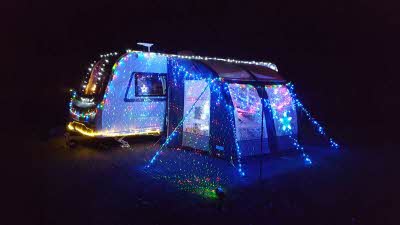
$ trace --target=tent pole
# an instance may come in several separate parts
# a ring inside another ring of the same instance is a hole
[[[262,99],[264,98],[261,98],[261,109],[262,107],[261,116],[262,114],[261,123],[261,130],[260,147],[260,155],[261,153],[260,160],[260,173],[259,171],[260,175],[259,174],[260,178],[260,182],[262,179],[262,170],[263,162],[262,164],[263,158],[262,160],[263,148],[263,138],[264,128],[263,130],[264,126],[263,127],[264,119],[264,107]]]

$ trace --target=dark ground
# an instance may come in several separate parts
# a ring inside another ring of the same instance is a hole
[[[313,167],[305,167],[296,153],[284,156],[264,159],[263,181],[258,180],[259,159],[251,159],[244,163],[244,168],[250,176],[239,181],[232,166],[222,160],[207,157],[190,152],[168,151],[160,156],[161,162],[155,163],[154,169],[144,172],[143,168],[148,158],[154,154],[154,149],[148,149],[155,139],[148,138],[144,140],[130,139],[132,149],[125,149],[109,142],[101,148],[94,144],[83,142],[74,149],[67,149],[64,145],[62,137],[54,137],[46,141],[34,143],[37,147],[33,157],[34,187],[29,190],[37,204],[30,210],[34,224],[221,224],[225,223],[238,224],[399,224],[398,214],[399,189],[395,182],[398,178],[397,159],[383,154],[361,154],[344,149],[336,151],[326,148],[307,147],[313,161]],[[180,185],[171,177],[162,177],[163,170],[177,174],[179,170],[191,168],[196,174],[194,159],[215,165],[211,172],[220,174],[223,180],[221,184],[227,195],[223,201],[196,193],[194,186]],[[174,159],[179,159],[180,165],[169,168]]]

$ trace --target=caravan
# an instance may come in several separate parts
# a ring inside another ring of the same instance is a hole
[[[128,50],[125,54],[112,53],[101,56],[100,60],[92,64],[81,90],[73,92],[70,104],[70,120],[67,126],[69,131],[96,138],[107,137],[121,137],[137,135],[159,135],[165,137],[165,147],[194,149],[224,158],[237,158],[286,150],[292,147],[297,138],[298,128],[296,107],[291,93],[275,65],[271,63],[195,56],[186,54],[169,54]]]

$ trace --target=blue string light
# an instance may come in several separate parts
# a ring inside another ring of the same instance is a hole
[[[298,139],[293,137],[292,135],[289,135],[289,137],[292,141],[293,146],[298,150],[301,151],[301,152],[305,165],[309,166],[312,165],[312,161],[309,156],[309,155],[305,153],[304,148],[303,146],[299,144]]]
[[[234,107],[230,105],[225,105],[229,113],[229,120],[232,127],[234,140],[235,142],[235,146],[237,158],[238,171],[241,176],[245,176],[245,173],[242,167],[241,158],[241,152],[239,144],[237,139],[237,135],[236,130],[234,118]],[[230,95],[229,89],[227,84],[225,82],[224,84],[224,90],[225,90],[227,95]]]
[[[235,125],[234,118],[234,107],[230,105],[226,104],[225,106],[227,110],[229,113],[229,121],[232,127],[232,128],[234,135],[235,147],[237,158],[238,173],[242,176],[245,176],[245,172],[244,172],[241,160],[241,155],[242,155],[239,144],[237,138]],[[222,79],[220,78],[215,78],[211,80],[209,80],[209,85],[213,93],[217,94],[217,97],[216,104],[219,105],[223,97],[223,95],[221,92],[221,83],[217,84],[216,81],[222,81]],[[187,71],[185,67],[178,65],[177,61],[173,59],[174,63],[174,69],[175,69],[180,73],[184,73],[184,79],[195,79],[199,80],[203,77],[199,74],[194,74]],[[223,85],[223,89],[228,96],[230,95],[229,89],[227,84],[225,82]]]
[[[150,161],[150,163],[145,167],[148,168],[149,168],[151,164],[153,164],[158,156],[163,151],[164,147],[168,145],[172,139],[172,138],[176,136],[178,128],[183,125],[183,123],[194,108],[194,107],[198,101],[205,92],[207,89],[209,85],[209,82],[205,88],[204,88],[199,96],[191,107],[182,119],[171,133],[166,139],[166,141],[162,144],[160,148],[152,158]]]
[[[220,77],[213,79],[206,79],[207,85],[196,100],[189,110],[178,124],[170,135],[166,139],[166,140],[150,161],[150,163],[146,166],[147,168],[156,161],[157,158],[166,146],[170,143],[173,138],[177,136],[178,131],[177,130],[183,123],[205,91],[209,86],[213,93],[217,94],[216,104],[220,104],[223,95],[221,89],[222,86],[224,92],[229,96],[230,92],[227,84],[225,83],[217,85],[214,81],[222,81]],[[281,122],[283,131],[290,139],[294,148],[300,151],[306,165],[313,165],[309,155],[305,153],[303,146],[299,144],[298,139],[293,136],[293,131],[290,125],[291,118],[284,112],[282,118],[279,118],[276,110],[272,108],[269,99],[263,99],[268,109],[271,113],[274,119]],[[224,105],[229,113],[229,121],[233,129],[236,154],[237,158],[238,171],[241,176],[245,176],[245,172],[243,170],[241,155],[242,155],[237,137],[234,118],[234,107],[228,104]],[[293,84],[289,83],[286,86],[289,90],[292,100],[296,107],[300,107],[310,121],[316,128],[317,132],[321,135],[328,137],[322,126],[313,118],[309,112],[295,96]],[[184,67],[179,65],[176,60],[173,60],[173,67],[176,72],[174,75],[174,81],[177,81],[175,75],[183,73],[185,79],[190,79],[201,80],[202,78],[201,74],[194,74],[187,71]],[[335,148],[339,148],[339,146],[332,138],[328,138],[331,147]],[[177,82],[173,82],[176,86]]]
[[[224,95],[221,92],[221,84],[217,85],[215,81],[221,81],[221,78],[215,78],[213,79],[206,79],[207,85],[196,100],[189,110],[178,124],[170,135],[166,139],[166,140],[160,148],[152,158],[146,168],[149,168],[151,164],[155,162],[157,158],[163,150],[171,141],[173,137],[177,136],[177,129],[181,126],[193,109],[197,102],[201,97],[209,86],[211,91],[217,94],[216,104],[219,105]],[[234,106],[228,105],[224,105],[229,113],[229,121],[232,127],[234,134],[235,147],[237,158],[238,173],[242,176],[245,176],[245,172],[244,172],[241,160],[241,152],[239,144],[236,136],[236,132],[234,118]],[[194,74],[189,72],[182,66],[180,66],[176,60],[172,60],[173,62],[173,67],[176,72],[173,79],[175,87],[177,85],[176,80],[177,80],[175,75],[183,73],[184,75],[184,79],[190,79],[201,80],[202,76],[198,74]],[[223,84],[223,89],[225,93],[229,95],[229,89],[227,84]]]
[[[294,132],[290,129],[285,129],[286,133],[287,131],[288,136],[292,142],[292,144],[295,149],[300,151],[305,165],[307,166],[311,166],[312,165],[312,161],[308,154],[305,153],[304,148],[298,141],[298,139],[292,136],[292,132]],[[265,104],[265,106],[266,104],[269,111],[273,116],[273,119],[277,120],[282,118],[278,118],[276,110],[271,106],[269,99],[263,99]],[[286,113],[285,114],[286,116]]]
[[[294,86],[290,81],[289,83],[285,85],[287,86],[292,97],[297,107],[298,107],[304,112],[307,117],[307,118],[315,128],[317,132],[328,140],[331,147],[332,148],[336,149],[340,148],[339,144],[336,143],[332,137],[328,137],[328,136],[324,129],[317,120],[313,118],[311,114],[304,106],[297,97],[296,93],[294,91]]]

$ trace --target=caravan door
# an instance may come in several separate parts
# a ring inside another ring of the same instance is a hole
[[[248,84],[243,84],[231,83],[228,85],[234,108],[235,125],[236,133],[236,139],[240,147],[243,156],[248,156],[269,153],[268,138],[266,126],[266,121],[263,112],[263,107],[262,100],[259,95],[256,88],[252,85]]]
[[[205,151],[209,151],[210,125],[210,89],[207,85],[207,82],[204,80],[185,80],[184,87],[184,111],[183,134],[182,145],[188,147]]]

